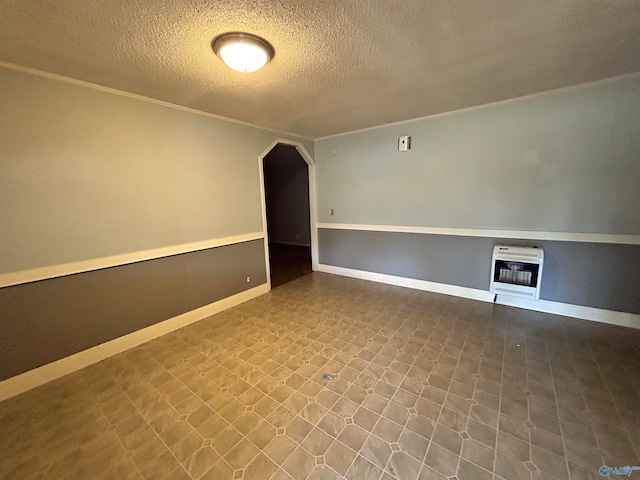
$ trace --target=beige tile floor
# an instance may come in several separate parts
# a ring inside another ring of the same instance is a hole
[[[0,404],[0,477],[4,479],[248,479],[382,479],[386,480],[597,479],[599,466],[640,465],[640,331],[531,312],[323,274],[312,274],[279,288],[266,295]],[[322,380],[323,372],[337,375],[334,380]]]

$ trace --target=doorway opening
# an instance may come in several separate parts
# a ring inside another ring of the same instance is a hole
[[[302,146],[302,153],[299,144],[279,141],[261,158],[264,190],[265,238],[268,271],[272,289],[310,273],[313,269],[312,253],[314,226],[312,211],[312,195],[313,163]]]

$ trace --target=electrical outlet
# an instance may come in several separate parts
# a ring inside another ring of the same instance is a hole
[[[251,280],[250,276],[247,276],[246,278],[246,282],[249,283],[251,282]]]
[[[332,209],[334,208],[330,209],[330,215],[333,216],[334,214],[334,209]]]

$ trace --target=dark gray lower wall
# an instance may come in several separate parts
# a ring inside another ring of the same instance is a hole
[[[636,314],[640,313],[640,246],[550,241],[529,241],[491,238],[325,229],[319,229],[319,261],[323,264],[479,289],[489,290],[492,251],[495,244],[539,246],[544,249],[545,259],[541,289],[541,299]]]
[[[247,242],[68,276],[0,289],[0,381],[5,379],[211,303],[260,285],[266,282],[263,240]],[[251,276],[251,283],[246,282],[246,276]]]

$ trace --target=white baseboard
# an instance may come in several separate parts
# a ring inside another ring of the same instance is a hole
[[[601,309],[590,307],[543,300],[536,301],[503,295],[497,295],[496,304],[511,306],[520,308],[576,318],[610,324],[640,329],[640,315],[636,314]]]
[[[188,325],[267,293],[269,288],[267,283],[245,291],[145,328],[45,365],[0,382],[0,401],[7,399],[76,371]]]
[[[559,315],[594,321],[603,323],[636,328],[640,328],[640,315],[550,301],[544,300],[535,301],[502,295],[498,295],[496,303],[501,305],[510,306]],[[488,291],[433,282],[352,269],[321,264],[318,271],[344,276],[410,288],[466,298],[487,302],[493,302],[494,295]]]
[[[492,302],[494,296],[490,292],[482,290],[427,281],[358,270],[328,265],[320,264],[317,269],[322,272],[388,284],[421,290],[466,298],[488,302]]]

